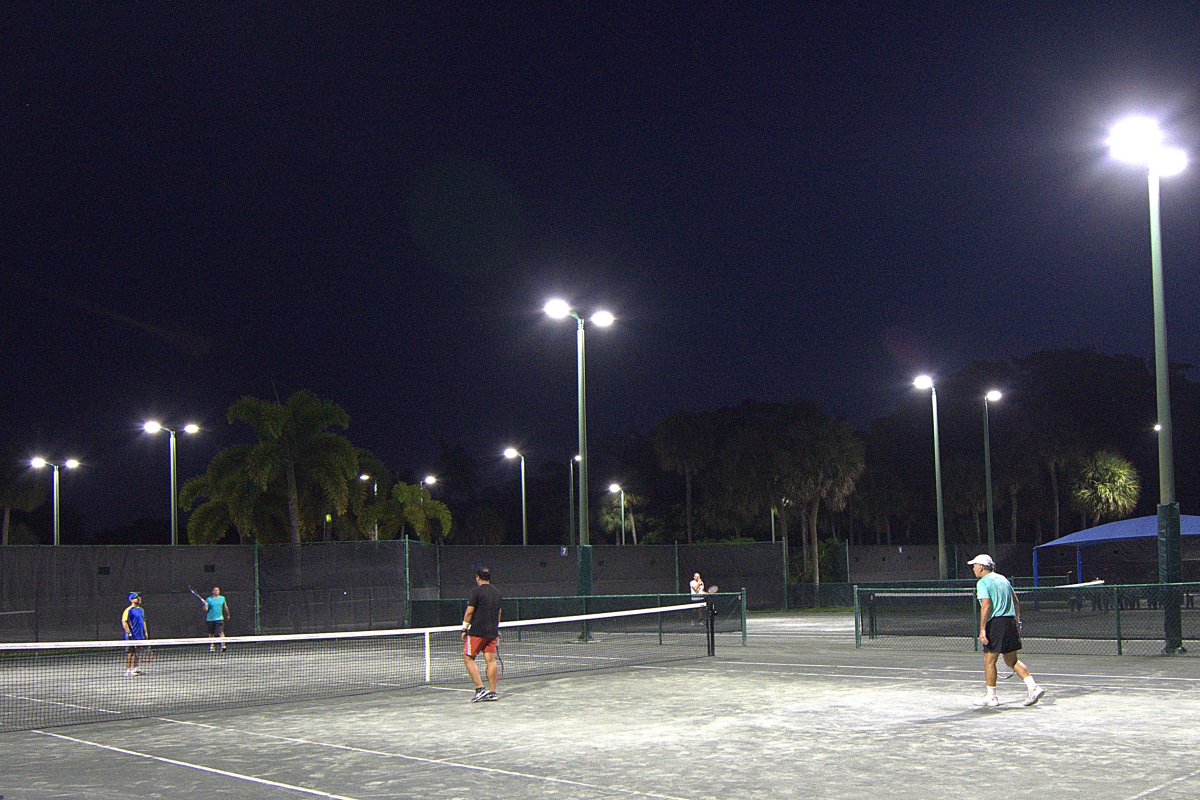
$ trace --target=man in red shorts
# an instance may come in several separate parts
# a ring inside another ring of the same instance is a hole
[[[496,701],[497,666],[496,662],[501,612],[501,594],[490,582],[490,571],[486,568],[479,568],[476,572],[476,586],[469,598],[462,629],[464,663],[476,689],[472,702]],[[481,651],[485,657],[488,689],[485,689],[475,659]]]

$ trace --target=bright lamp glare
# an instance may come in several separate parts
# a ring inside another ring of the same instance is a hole
[[[1183,150],[1176,148],[1160,148],[1150,160],[1150,167],[1160,176],[1167,177],[1181,173],[1188,165],[1188,156]]]
[[[914,379],[913,384],[916,388],[923,390],[933,388],[933,381],[931,377],[927,375],[920,375]]]
[[[41,457],[35,457],[30,462],[32,467],[35,468],[40,469],[46,466],[47,463],[45,459]]]
[[[1107,141],[1112,157],[1121,161],[1146,165],[1162,148],[1163,134],[1156,120],[1144,117],[1132,117],[1121,121],[1114,126]]]
[[[985,397],[990,402],[995,402],[999,401],[1002,397],[1002,393],[996,390],[992,390],[987,393]]]
[[[1161,432],[1162,428],[1161,424],[1156,423],[1153,427],[1154,432]]]
[[[437,476],[429,475],[424,478],[424,483],[429,486],[431,486],[437,483]]]
[[[581,455],[577,454],[574,457],[574,461],[579,462],[582,460]]]
[[[613,483],[608,488],[611,493],[619,493],[622,487],[619,484]]]
[[[162,425],[156,421],[147,421],[144,425],[145,432],[153,434],[162,431]]]
[[[367,481],[371,479],[371,475],[364,473],[359,476],[360,481]]]
[[[517,458],[521,454],[514,448],[505,448],[504,456],[509,459]]]
[[[559,299],[551,299],[544,307],[544,312],[552,318],[557,319],[565,318],[570,312],[570,305],[563,300]]]
[[[598,311],[591,317],[591,321],[598,327],[607,327],[613,324],[615,320],[614,316],[610,312],[604,311]]]
[[[78,460],[71,458],[73,459],[69,459],[65,462],[65,466],[69,469],[74,469],[79,467],[80,463]]]
[[[189,434],[193,434],[198,433],[200,429],[198,425],[194,424],[189,424],[184,427],[184,431]]]

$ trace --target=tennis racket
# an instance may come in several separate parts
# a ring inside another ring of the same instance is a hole
[[[188,589],[190,593],[194,595],[195,597],[203,602],[206,602],[204,598],[189,585]]]

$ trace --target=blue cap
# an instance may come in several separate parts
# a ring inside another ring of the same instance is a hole
[[[128,601],[132,602],[136,598],[140,597],[140,593],[136,592],[132,592],[127,597]]]

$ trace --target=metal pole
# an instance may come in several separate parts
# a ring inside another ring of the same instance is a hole
[[[178,545],[177,485],[176,456],[176,434],[175,430],[169,430],[170,472],[171,509],[170,518],[170,545]]]
[[[60,515],[59,510],[60,498],[59,469],[58,465],[51,464],[53,474],[52,478],[53,510],[53,542],[54,546],[60,546]]]
[[[580,469],[579,484],[579,545],[590,546],[588,495],[587,454],[585,339],[584,320],[578,317],[577,336],[578,411]]]
[[[574,466],[575,460],[573,457],[568,463],[568,473],[569,477],[568,496],[569,503],[568,512],[568,545],[573,547],[576,543],[575,536],[575,509],[574,486]]]
[[[625,505],[625,497],[623,489],[620,492],[621,516],[621,544],[623,547],[626,543]]]
[[[521,482],[522,527],[523,537],[523,546],[528,546],[528,541],[526,497],[525,457],[521,455],[520,458]]]
[[[942,481],[941,475],[936,388],[931,386],[931,393],[933,417],[933,434],[935,465],[936,506],[937,516],[938,552],[939,576],[940,580],[946,580],[948,571],[945,544]]]
[[[776,542],[776,534],[775,519],[776,513],[774,508],[772,507],[770,511],[771,535],[771,542],[774,543]]]
[[[994,559],[996,552],[994,525],[993,492],[991,473],[990,444],[989,417],[988,401],[985,396],[984,401],[985,410],[984,441],[985,471],[987,528],[988,536],[988,552]]]

